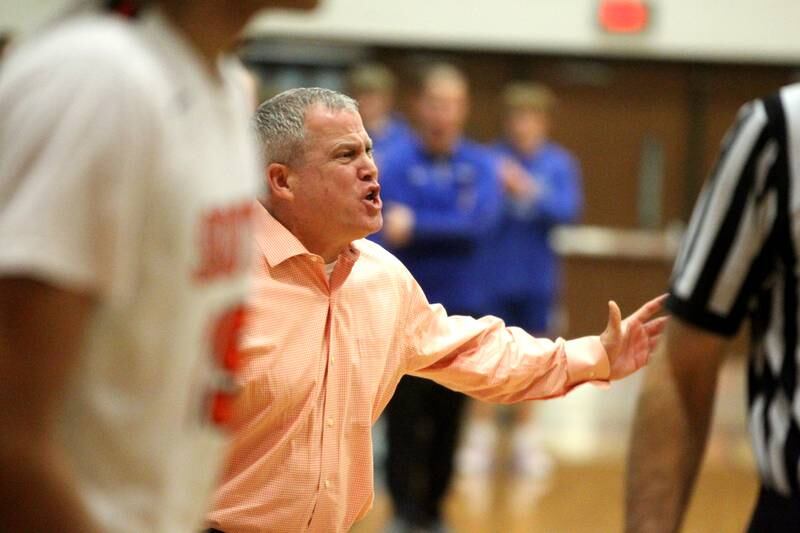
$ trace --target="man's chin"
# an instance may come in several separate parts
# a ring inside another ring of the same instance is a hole
[[[382,228],[383,224],[383,220],[380,214],[378,221],[374,224],[370,224],[370,225],[365,234],[362,238],[378,233]]]

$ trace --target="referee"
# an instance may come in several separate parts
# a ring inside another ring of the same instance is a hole
[[[800,397],[797,387],[798,319],[798,289],[797,256],[800,243],[800,111],[800,84],[783,88],[778,94],[745,105],[724,142],[719,161],[697,204],[674,269],[667,309],[674,315],[648,369],[634,424],[627,476],[626,530],[639,533],[679,530],[706,443],[717,378],[728,339],[735,334],[746,317],[751,322],[752,346],[748,368],[748,427],[760,474],[761,490],[748,532],[800,532],[800,432],[798,428]]]

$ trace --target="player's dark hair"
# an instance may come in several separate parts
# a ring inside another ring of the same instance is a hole
[[[135,18],[139,13],[145,2],[142,0],[104,0],[104,6],[106,10],[111,11],[127,18]]]

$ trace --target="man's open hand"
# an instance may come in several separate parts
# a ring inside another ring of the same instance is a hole
[[[617,304],[613,301],[608,301],[609,315],[607,327],[600,337],[609,359],[610,365],[610,379],[615,380],[624,378],[647,364],[650,354],[655,346],[666,324],[667,317],[652,318],[662,310],[666,295],[662,295],[647,302],[624,320],[621,320],[621,313]]]

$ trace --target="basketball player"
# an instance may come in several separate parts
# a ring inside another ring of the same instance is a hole
[[[265,7],[312,8],[316,0],[158,1],[119,4],[115,10],[81,9],[22,43],[4,60],[0,81],[0,431],[0,530],[27,532],[175,532],[196,530],[216,477],[236,360],[235,346],[248,261],[250,204],[257,185],[257,155],[248,131],[249,110],[231,63],[220,54],[257,9]]]

